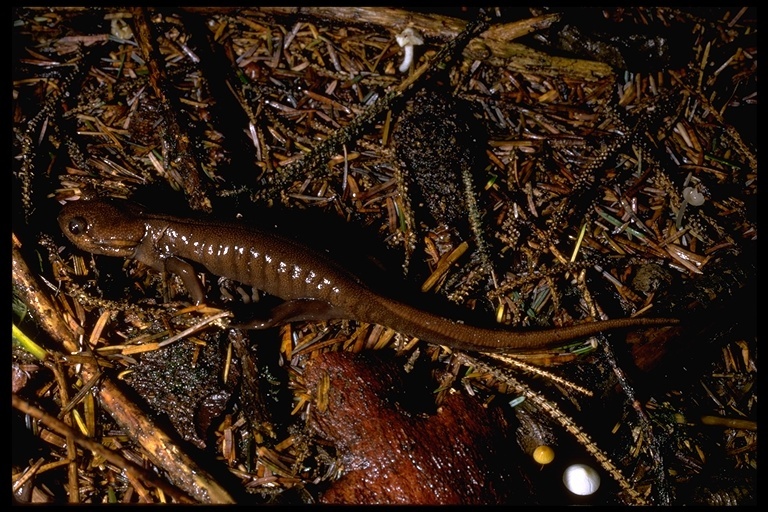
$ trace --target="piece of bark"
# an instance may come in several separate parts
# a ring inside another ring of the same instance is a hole
[[[438,408],[434,406],[434,393],[425,385],[415,382],[417,370],[406,375],[397,363],[368,355],[356,355],[341,352],[321,354],[308,365],[304,375],[307,388],[317,400],[309,424],[319,435],[336,446],[344,473],[319,499],[325,503],[370,504],[491,504],[525,501],[525,493],[518,488],[521,481],[517,461],[519,456],[510,425],[499,408],[484,408],[477,398],[452,392]],[[323,380],[330,386],[323,393]]]

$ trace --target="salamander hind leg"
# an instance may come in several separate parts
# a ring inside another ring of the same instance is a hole
[[[164,264],[165,270],[179,276],[195,304],[198,305],[203,304],[205,300],[205,293],[198,277],[194,269],[191,264],[181,259],[174,257],[170,257],[164,260]]]

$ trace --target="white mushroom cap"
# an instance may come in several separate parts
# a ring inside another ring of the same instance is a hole
[[[570,492],[582,496],[587,496],[595,493],[600,486],[600,476],[598,472],[590,466],[583,464],[574,464],[565,469],[563,476],[563,482]]]
[[[686,187],[683,191],[682,195],[685,201],[690,204],[694,206],[698,206],[702,205],[705,201],[705,196],[694,187]]]
[[[400,47],[404,47],[408,45],[420,45],[424,43],[423,36],[415,29],[411,27],[406,27],[401,33],[396,36],[396,40]]]

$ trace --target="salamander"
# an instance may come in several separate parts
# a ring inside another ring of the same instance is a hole
[[[253,323],[252,328],[264,328],[295,321],[345,319],[381,325],[428,342],[463,350],[487,352],[519,352],[545,348],[608,330],[633,327],[676,324],[678,320],[665,318],[623,318],[538,330],[520,330],[478,327],[426,311],[376,292],[358,277],[326,255],[280,235],[242,224],[182,218],[149,212],[144,207],[128,201],[95,199],[74,201],[64,206],[58,218],[61,229],[76,247],[90,253],[135,259],[158,271],[174,273],[180,276],[193,301],[198,304],[204,302],[205,295],[192,263],[200,264],[212,273],[247,284],[286,301],[273,310],[268,318]]]

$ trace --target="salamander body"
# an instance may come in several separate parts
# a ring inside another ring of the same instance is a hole
[[[382,325],[429,342],[465,350],[489,352],[517,352],[544,348],[607,330],[630,327],[675,324],[677,320],[660,318],[623,318],[541,330],[488,329],[470,325],[425,311],[375,292],[361,280],[326,255],[279,235],[241,224],[188,219],[152,213],[133,203],[114,200],[80,200],[65,205],[57,219],[64,233],[78,248],[96,254],[133,258],[159,271],[175,273],[181,277],[195,303],[204,302],[204,293],[191,262],[200,264],[212,273],[250,285],[286,301],[272,311],[272,316],[251,326],[258,329],[288,322],[306,320],[349,319]]]

